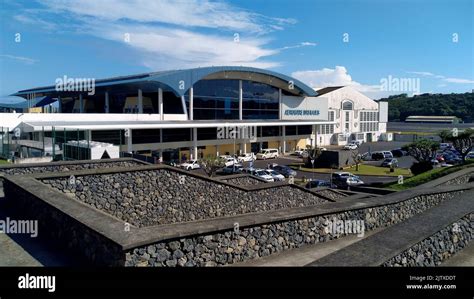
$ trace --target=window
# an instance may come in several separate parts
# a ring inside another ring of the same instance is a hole
[[[334,121],[335,117],[335,111],[328,111],[328,120],[330,121]]]
[[[344,101],[342,105],[342,109],[345,110],[353,110],[353,105],[352,101]]]

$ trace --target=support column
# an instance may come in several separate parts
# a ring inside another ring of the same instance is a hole
[[[282,154],[285,154],[286,152],[286,126],[282,126]]]
[[[242,120],[243,118],[243,95],[242,80],[239,80],[239,120]]]
[[[62,97],[58,96],[58,113],[62,113],[62,103],[61,98]]]
[[[159,156],[160,156],[159,158],[159,162],[162,163],[163,163],[163,148],[162,150],[161,145],[163,141],[163,129],[159,129],[160,135],[159,133],[160,138],[159,136],[160,143]]]
[[[184,114],[185,114],[187,119],[189,120],[189,117],[185,101],[185,97],[183,96],[181,96],[181,101],[183,109]]]
[[[105,95],[105,113],[109,113],[110,111],[110,107],[109,94],[106,90]]]
[[[159,111],[158,111],[160,115],[160,120],[164,120],[163,100],[163,91],[160,87],[158,90],[158,105]]]
[[[128,128],[128,136],[124,137],[126,138],[127,146],[127,152],[132,153],[133,151],[132,134],[132,129],[130,128]]]
[[[282,117],[282,91],[280,87],[278,96],[279,106],[278,104],[279,108],[279,118],[281,121]]]
[[[140,89],[138,89],[138,112],[139,114],[143,114],[143,99],[142,90]]]
[[[79,94],[79,104],[80,108],[79,106],[80,113],[84,113],[84,105],[83,98],[82,94]]]
[[[191,159],[198,159],[198,155],[197,138],[197,128],[192,128],[193,136],[193,144],[192,155]]]
[[[193,120],[193,86],[191,86],[189,90],[189,119],[192,120]]]

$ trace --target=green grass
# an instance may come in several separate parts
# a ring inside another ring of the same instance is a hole
[[[9,162],[5,160],[1,159],[0,160],[0,165],[3,164],[9,164]]]
[[[356,175],[391,176],[395,176],[402,175],[405,177],[411,176],[410,170],[403,168],[395,168],[395,172],[390,172],[390,169],[387,167],[382,167],[370,165],[361,164],[358,171],[356,171],[356,167],[354,166],[344,169],[344,171],[349,171]],[[329,168],[315,168],[314,171],[316,173],[331,173],[337,171]],[[291,164],[290,167],[296,170],[300,170],[309,172],[313,172],[313,168],[306,168],[302,166],[300,169],[298,164]]]
[[[474,161],[468,160],[466,164],[445,168],[435,168],[431,170],[421,174],[405,179],[404,180],[403,184],[394,183],[390,183],[383,186],[384,187],[399,191],[399,190],[403,190],[415,187],[441,177],[460,170],[470,167],[474,167]]]
[[[425,136],[435,135],[438,133],[434,132],[424,132],[408,131],[403,131],[399,132],[390,132],[392,133],[396,133],[402,135],[412,135],[412,134],[416,135]]]

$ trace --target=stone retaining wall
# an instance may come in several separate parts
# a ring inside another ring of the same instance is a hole
[[[254,226],[241,229],[237,232],[233,231],[228,231],[205,235],[176,239],[140,247],[126,252],[126,266],[215,266],[235,263],[266,256],[275,253],[290,249],[334,239],[345,235],[333,235],[325,231],[325,224],[327,220],[363,220],[365,224],[365,229],[370,230],[395,224],[413,216],[443,201],[454,197],[462,191],[457,192],[422,195],[394,204],[372,208],[348,211],[340,213],[308,218]]]
[[[242,186],[257,185],[264,184],[265,182],[263,181],[250,176],[242,176],[244,177],[239,177],[227,179],[221,179],[222,181],[236,185],[244,185]]]
[[[154,225],[175,223],[236,215],[248,213],[317,205],[328,200],[311,193],[300,189],[292,185],[285,185],[251,191],[245,191],[231,186],[165,169],[145,171],[125,172],[110,174],[82,176],[77,177],[74,184],[70,184],[69,178],[44,179],[44,183],[74,198],[138,227],[144,227]]]
[[[458,221],[441,230],[437,233],[407,249],[384,263],[383,266],[407,266],[411,267],[416,266],[438,266],[447,259],[467,246],[473,237],[474,225],[474,214],[471,213]]]

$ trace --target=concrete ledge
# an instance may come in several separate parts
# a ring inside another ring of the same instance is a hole
[[[443,202],[421,214],[413,217],[405,221],[387,228],[381,232],[331,254],[308,265],[309,266],[380,266],[398,254],[410,248],[428,238],[462,218],[474,212],[474,190],[469,190],[457,197],[448,201]]]
[[[16,164],[0,165],[0,173],[3,169],[20,168],[43,167],[63,166],[70,165],[93,164],[101,163],[120,162],[130,162],[130,161],[145,165],[151,165],[143,161],[131,158],[119,158],[117,159],[113,159],[91,160],[83,160],[65,161],[61,161],[42,163],[34,163]]]

